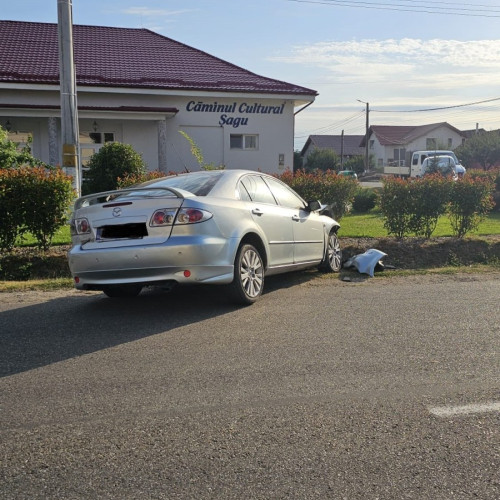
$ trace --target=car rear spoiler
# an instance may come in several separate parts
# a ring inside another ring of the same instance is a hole
[[[185,190],[167,187],[144,187],[140,188],[131,188],[101,192],[80,197],[75,202],[74,209],[77,210],[85,206],[110,202],[120,196],[133,193],[137,193],[137,197],[141,197],[141,193],[143,191],[142,197],[149,197],[144,194],[153,191],[164,191],[172,194],[176,197],[182,199],[195,196],[193,193]]]

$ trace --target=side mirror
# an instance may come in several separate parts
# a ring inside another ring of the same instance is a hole
[[[308,211],[311,212],[320,210],[322,206],[320,202],[318,200],[314,200],[312,201],[308,201],[307,206]]]

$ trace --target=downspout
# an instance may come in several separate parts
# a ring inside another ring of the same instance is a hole
[[[310,102],[304,106],[294,113],[294,117],[295,116],[302,111],[311,105],[314,101],[312,101]]]

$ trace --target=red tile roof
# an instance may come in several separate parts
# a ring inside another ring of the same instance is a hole
[[[416,139],[425,135],[440,127],[447,127],[462,135],[462,132],[446,122],[442,122],[432,124],[417,126],[389,126],[375,125],[371,126],[369,135],[374,134],[377,138],[381,145],[385,146],[396,145],[405,145],[410,143]],[[364,138],[360,146],[364,146],[365,143]]]
[[[121,87],[178,90],[202,90],[250,93],[285,94],[316,96],[316,91],[281,81],[263,77],[201,51],[146,29],[73,25],[74,58],[78,85],[87,86]],[[59,61],[57,24],[10,21],[0,21],[0,82],[46,84],[59,85]]]

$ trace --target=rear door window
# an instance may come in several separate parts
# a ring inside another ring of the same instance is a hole
[[[240,180],[240,184],[246,191],[250,200],[254,202],[277,205],[276,201],[270,189],[261,176],[255,175],[249,175]]]

